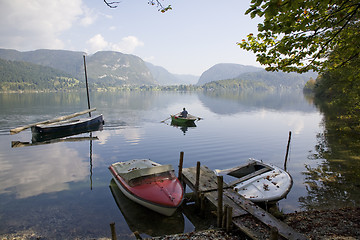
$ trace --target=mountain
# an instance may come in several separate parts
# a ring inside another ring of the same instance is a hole
[[[316,73],[312,72],[305,73],[301,74],[297,73],[269,72],[264,70],[260,70],[262,71],[247,73],[243,73],[236,77],[236,79],[244,81],[253,81],[265,83],[268,86],[278,88],[290,88],[303,89],[307,81],[311,78],[316,79],[317,75]]]
[[[186,74],[174,74],[181,82],[183,84],[190,84],[194,85],[198,82],[199,78],[199,76],[192,75]]]
[[[221,63],[215,65],[203,73],[200,77],[198,81],[197,85],[202,85],[209,82],[228,79],[231,79],[236,77],[243,73],[255,72],[260,71],[263,69],[261,68],[250,66],[246,66],[238,64],[226,63]]]
[[[4,49],[0,49],[0,58],[13,61],[17,61],[28,62],[39,65],[51,67],[57,69],[75,76],[79,75],[80,69],[83,73],[83,58],[84,52],[79,52],[63,50],[49,50],[43,49],[32,51],[25,52],[21,52],[16,50]]]
[[[134,55],[119,53],[121,52],[106,51],[102,51],[86,57],[87,71],[89,82],[95,82],[99,84],[112,85],[122,85],[126,84],[131,85],[152,85],[157,84],[150,71],[146,66],[144,61],[140,58]],[[83,80],[84,78],[83,55],[86,53],[73,51],[59,50],[38,50],[26,52],[20,52],[16,50],[0,49],[0,58],[7,60],[26,62],[54,68],[69,74],[76,78]]]
[[[192,84],[196,84],[199,78],[200,77],[192,75],[184,74],[173,74],[169,72],[164,68],[159,66],[156,66],[150,63],[146,62],[146,64],[153,76],[160,85],[171,85]]]
[[[240,88],[246,88],[253,89],[264,88],[279,89],[283,88],[302,89],[307,81],[311,78],[316,79],[317,74],[313,72],[305,73],[301,74],[295,73],[273,72],[269,72],[261,68],[236,64],[226,64],[224,63],[215,65],[203,73],[198,81],[198,85],[204,85],[205,88],[213,88],[216,86],[223,89]]]
[[[153,76],[160,85],[175,85],[182,84],[181,80],[173,74],[172,74],[165,69],[165,68],[158,66],[156,66],[148,62],[145,62],[146,65],[152,74]]]
[[[99,83],[114,85],[152,85],[157,84],[150,71],[143,60],[135,55],[125,54],[119,52],[109,51],[102,51],[94,54],[86,58],[87,67],[87,71],[89,79]]]

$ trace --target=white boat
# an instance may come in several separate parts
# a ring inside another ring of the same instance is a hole
[[[214,170],[215,174],[224,176],[224,180],[228,186],[233,188],[237,192],[245,198],[254,202],[273,202],[285,198],[291,189],[293,182],[289,173],[282,169],[272,164],[266,164],[259,160],[250,158],[247,164],[223,170]]]
[[[141,205],[166,216],[171,216],[182,203],[184,195],[184,190],[182,185],[176,176],[173,167],[170,165],[161,165],[148,159],[135,159],[124,162],[118,162],[111,165],[109,169],[115,181],[119,188],[128,198]]]

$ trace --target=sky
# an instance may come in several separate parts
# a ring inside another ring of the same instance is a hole
[[[166,6],[170,4],[173,9],[165,13],[159,12],[156,6],[149,5],[147,0],[120,0],[116,8],[110,8],[101,0],[0,0],[0,48],[13,49],[20,51],[31,51],[39,49],[57,49],[86,52],[89,56],[98,51],[115,51],[135,55],[152,64],[163,67],[173,74],[189,74],[199,76],[217,63],[234,63],[261,67],[256,61],[255,54],[241,49],[236,45],[250,33],[256,34],[259,19],[252,19],[244,13],[250,7],[250,0],[227,0],[223,1],[207,0],[166,0],[160,1]]]

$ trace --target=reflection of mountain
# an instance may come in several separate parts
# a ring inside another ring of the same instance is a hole
[[[184,232],[184,218],[181,212],[178,209],[172,216],[168,217],[162,215],[157,213],[134,202],[125,196],[121,191],[116,184],[112,178],[110,185],[110,189],[117,204],[127,223],[129,227],[133,232],[137,231],[137,232],[146,234],[152,237],[174,234]]]
[[[247,112],[259,108],[273,110],[289,111],[312,112],[316,110],[314,106],[306,103],[303,99],[304,97],[302,91],[288,92],[287,91],[281,92],[267,92],[245,91],[241,92],[225,91],[212,91],[211,92],[207,92],[198,95],[200,100],[207,107],[213,112],[219,114],[235,114],[241,112]]]

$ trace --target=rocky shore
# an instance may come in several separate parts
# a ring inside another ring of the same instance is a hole
[[[302,212],[298,212],[285,215],[284,222],[286,223],[297,231],[307,236],[311,240],[326,240],[330,239],[335,240],[351,240],[360,239],[360,208],[342,208],[343,209],[317,211],[319,210]],[[219,240],[223,239],[230,240],[235,240],[248,239],[242,233],[236,230],[229,233],[221,230],[209,230],[205,231],[195,232],[152,238],[147,239],[150,240],[201,240],[199,239]]]
[[[326,240],[330,239],[339,240],[351,240],[360,239],[360,207],[356,208],[344,208],[332,210],[317,210],[293,213],[284,215],[283,221],[293,228],[297,231],[307,236],[311,240]],[[245,235],[236,229],[228,233],[222,230],[216,229],[207,230],[180,234],[149,238],[147,240],[217,240],[239,240],[248,239]],[[1,235],[0,240],[34,240],[49,239],[45,236],[42,236],[30,230],[21,233]],[[74,239],[93,239],[86,236],[80,236]],[[112,238],[108,237],[100,238],[97,240],[107,240]]]

